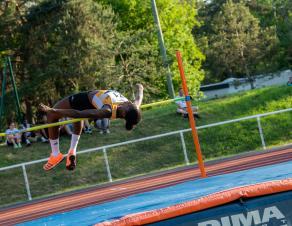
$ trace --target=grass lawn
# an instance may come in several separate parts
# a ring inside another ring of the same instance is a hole
[[[153,140],[107,149],[111,172],[114,180],[159,170],[184,164],[184,157],[179,134]],[[193,104],[198,105],[201,119],[197,120],[197,126],[228,120],[261,113],[269,112],[292,107],[292,87],[270,87],[229,96],[225,98],[208,101],[201,101]],[[78,168],[73,172],[65,171],[65,163],[60,164],[56,169],[49,172],[43,172],[41,164],[27,166],[27,172],[33,199],[39,197],[106,182],[108,181],[102,152],[94,152],[78,156]],[[132,132],[125,131],[122,120],[111,122],[111,133],[107,135],[102,135],[95,131],[91,135],[83,134],[79,144],[79,150],[101,146],[182,129],[189,128],[188,120],[177,115],[175,103],[144,110],[142,123]],[[199,130],[199,134],[202,151],[205,159],[210,159],[237,154],[242,152],[261,149],[261,142],[256,119]],[[261,121],[267,146],[275,146],[292,142],[292,112],[262,118]],[[25,201],[27,197],[21,168],[0,172],[0,176],[2,183],[0,190],[0,205],[14,202]],[[49,157],[49,144],[35,143],[31,146],[18,149],[0,147],[0,167]],[[192,163],[196,161],[191,135],[189,132],[184,134],[188,155]],[[66,153],[70,142],[70,137],[62,137],[61,142],[61,150]]]

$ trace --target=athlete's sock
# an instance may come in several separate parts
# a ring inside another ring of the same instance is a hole
[[[51,139],[49,140],[50,142],[52,151],[52,155],[55,156],[56,156],[60,153],[59,148],[59,139],[53,139],[55,140]]]
[[[76,155],[77,146],[79,141],[80,135],[72,134],[71,138],[71,142],[70,151],[74,151],[73,152],[72,154]]]

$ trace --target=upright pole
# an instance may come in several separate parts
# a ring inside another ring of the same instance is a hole
[[[165,49],[163,34],[161,29],[160,22],[157,9],[155,0],[151,0],[152,10],[155,23],[157,27],[158,37],[159,45],[162,57],[164,67],[166,68],[167,72],[167,78],[168,92],[171,98],[174,98],[175,96],[172,80],[171,73],[168,61],[167,59],[166,48]]]
[[[20,103],[17,89],[15,80],[14,76],[11,62],[10,57],[7,57],[10,71],[10,76],[13,87],[16,103],[18,117],[18,121],[20,124],[21,120],[21,116]]]
[[[263,130],[261,124],[260,118],[258,115],[257,119],[258,127],[261,140],[263,149],[265,150],[266,149],[266,145],[264,137]]]
[[[196,126],[193,114],[191,102],[191,99],[188,93],[188,90],[185,76],[183,68],[182,60],[181,55],[179,51],[177,51],[176,54],[179,69],[182,82],[182,85],[184,93],[186,100],[188,114],[189,118],[189,122],[192,130],[193,141],[195,146],[198,160],[199,167],[201,172],[201,177],[207,177],[205,170],[204,163],[203,159],[199,142],[198,134],[196,128]]]
[[[32,198],[30,188],[27,174],[26,169],[24,164],[22,164],[23,175],[24,177],[25,185],[27,193],[28,199],[31,200],[32,200]]]

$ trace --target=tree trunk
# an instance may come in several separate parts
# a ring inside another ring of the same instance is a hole
[[[255,89],[252,76],[251,77],[250,72],[248,68],[244,54],[244,43],[241,43],[240,55],[242,60],[242,64],[243,63],[246,74],[247,77],[249,82],[250,82],[251,88],[251,89]],[[237,37],[239,37],[238,31],[236,31]]]
[[[34,122],[33,121],[32,105],[29,99],[25,98],[26,114],[26,120],[30,123]]]
[[[248,68],[246,64],[244,65],[245,67],[245,71],[248,78],[248,80],[251,86],[251,89],[255,89],[253,77],[251,76]]]

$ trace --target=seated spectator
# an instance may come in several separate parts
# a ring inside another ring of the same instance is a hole
[[[177,113],[182,115],[184,118],[188,118],[187,105],[185,100],[180,100],[175,102],[177,105],[177,111],[176,111]],[[196,106],[192,106],[193,114],[196,118],[200,118],[199,114],[198,113],[198,107]],[[179,96],[177,97],[184,97],[183,91],[181,88],[179,91]]]
[[[288,86],[292,86],[292,75],[290,78],[289,76],[289,81],[287,83]]]
[[[16,128],[16,124],[13,122],[12,121],[9,125],[9,127],[6,131],[6,144],[9,146],[13,146],[15,148],[21,148],[21,135],[19,129]]]
[[[106,134],[110,133],[109,127],[110,125],[110,120],[107,118],[103,118],[105,119],[96,120],[95,122],[96,128],[100,130],[100,134]]]
[[[91,134],[92,133],[92,129],[90,124],[87,118],[86,120],[85,118],[84,123],[84,132],[88,134]]]

